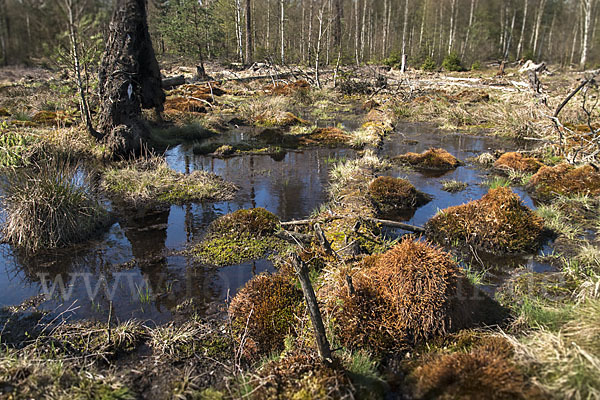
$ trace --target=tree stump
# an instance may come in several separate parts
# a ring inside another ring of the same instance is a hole
[[[117,0],[110,26],[109,36],[99,73],[100,110],[98,127],[100,138],[114,155],[124,155],[137,152],[142,148],[143,143],[148,136],[148,129],[141,116],[141,109],[155,109],[158,114],[163,110],[165,95],[162,89],[160,72],[148,30],[145,0]]]

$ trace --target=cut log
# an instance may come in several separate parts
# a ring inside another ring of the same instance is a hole
[[[179,76],[170,77],[162,79],[162,83],[161,84],[163,89],[168,89],[185,84],[186,82],[184,75],[177,75]]]
[[[375,218],[364,218],[367,220],[386,226],[395,228],[399,228],[405,230],[416,233],[424,233],[425,229],[421,227],[416,226],[400,222],[394,221]]]

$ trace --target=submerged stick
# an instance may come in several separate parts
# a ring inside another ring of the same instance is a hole
[[[332,364],[331,351],[330,346],[327,338],[322,318],[314,290],[311,284],[307,267],[297,254],[292,254],[292,264],[300,281],[311,319],[315,332],[315,337],[318,349],[319,355],[324,363],[328,365]]]

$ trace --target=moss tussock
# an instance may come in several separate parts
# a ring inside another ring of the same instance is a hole
[[[506,152],[496,160],[494,164],[494,168],[503,171],[513,171],[525,173],[535,173],[544,165],[536,159],[532,157],[527,157],[520,153],[516,152]]]
[[[463,164],[462,162],[445,150],[440,148],[431,148],[422,153],[417,153],[409,152],[394,158],[401,163],[409,165],[419,169],[430,170],[449,170],[454,169]]]
[[[370,183],[368,190],[368,194],[377,209],[382,213],[388,213],[392,211],[399,211],[416,208],[425,204],[431,200],[431,196],[419,191],[406,179],[397,178],[386,176],[388,177],[379,177]]]
[[[203,263],[219,266],[239,264],[244,261],[259,259],[275,252],[283,252],[289,245],[273,235],[279,226],[279,219],[273,214],[262,208],[256,208],[247,210],[239,210],[221,217],[211,223],[206,236],[201,242],[191,247],[189,251],[197,260]]]
[[[530,180],[530,185],[535,191],[536,195],[543,198],[550,198],[559,195],[571,195],[582,194],[594,196],[600,194],[600,172],[595,168],[590,165],[581,166],[576,168],[565,163],[552,167],[546,166],[541,168]]]
[[[451,207],[441,211],[428,221],[426,225],[427,236],[442,244],[449,245],[470,245],[488,252],[497,254],[510,253],[520,253],[532,251],[539,248],[543,226],[543,220],[521,203],[519,196],[507,188],[500,187],[496,189],[492,189],[481,199],[463,205]]]
[[[469,323],[470,315],[455,300],[461,292],[460,287],[467,289],[469,284],[459,276],[458,266],[447,253],[425,242],[407,238],[381,256],[372,259],[352,276],[354,294],[350,291],[342,279],[325,288],[323,293],[327,298],[327,308],[336,327],[336,333],[342,343],[351,348],[367,346],[373,349],[382,350],[402,347],[450,332]]]
[[[283,349],[283,340],[285,336],[291,333],[296,322],[296,313],[301,309],[302,293],[287,275],[280,274],[272,275],[259,275],[247,282],[234,298],[229,308],[229,314],[232,320],[234,331],[240,336],[247,334],[245,351],[250,358],[260,354],[268,354],[273,351]]]

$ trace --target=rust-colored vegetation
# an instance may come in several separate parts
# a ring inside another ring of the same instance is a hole
[[[423,364],[416,368],[409,377],[415,398],[423,399],[543,399],[539,390],[532,386],[511,360],[512,354],[512,349],[509,343],[499,337],[494,340],[487,340],[466,352],[461,352],[437,354],[425,358]]]
[[[31,121],[34,123],[41,125],[54,126],[58,125],[65,126],[71,126],[74,122],[74,118],[63,111],[48,111],[44,110],[36,113],[32,116]]]
[[[184,97],[181,97],[171,97],[167,98],[164,104],[165,114],[189,113],[206,113],[206,103],[202,102],[202,101]]]
[[[397,156],[395,159],[402,163],[407,164],[416,168],[430,170],[449,170],[454,169],[463,164],[460,161],[446,150],[439,148],[431,148],[422,153],[417,153],[409,152],[405,154]]]
[[[447,245],[470,245],[488,252],[497,254],[514,253],[521,253],[535,250],[539,247],[543,226],[543,220],[521,202],[520,197],[508,188],[501,187],[496,189],[492,189],[481,199],[457,206],[447,208],[439,212],[426,223],[427,236],[439,243]]]
[[[290,95],[294,94],[298,92],[302,92],[307,93],[311,88],[310,84],[305,80],[298,80],[288,84],[282,84],[268,85],[264,87],[265,92],[275,95]]]
[[[516,152],[506,152],[495,161],[494,166],[497,169],[503,171],[513,171],[527,173],[534,173],[538,171],[543,165],[543,164],[536,159],[532,157],[525,157],[522,153]]]
[[[279,220],[277,216],[263,208],[254,208],[252,209],[242,209],[223,216],[212,222],[209,228],[209,232],[222,234],[233,233],[248,233],[261,236],[272,234],[279,227]]]
[[[325,366],[313,350],[297,350],[278,360],[271,361],[264,365],[258,373],[260,385],[252,395],[252,399],[335,399],[352,398],[352,384],[342,368]]]
[[[404,210],[418,207],[425,204],[431,200],[430,196],[417,190],[408,180],[386,176],[384,177],[379,177],[372,181],[368,188],[368,195],[373,202],[376,208],[382,212],[387,212],[393,210]]]
[[[559,195],[571,195],[582,194],[594,196],[600,194],[600,173],[597,169],[590,165],[581,166],[577,168],[565,163],[563,163],[554,167],[544,166],[531,179],[530,186],[535,189],[535,194],[542,198],[550,198]]]
[[[328,299],[326,307],[335,323],[336,334],[343,344],[351,348],[367,346],[375,350],[387,350],[412,344],[447,333],[470,324],[470,311],[456,301],[457,295],[469,287],[468,282],[460,276],[458,266],[446,252],[424,241],[407,238],[390,250],[378,257],[370,257],[364,267],[356,272],[352,278],[354,291],[350,290],[347,284],[342,279],[334,284],[335,288],[325,287],[324,292]]]
[[[296,314],[301,307],[302,293],[294,284],[287,275],[279,274],[270,275],[259,275],[248,281],[233,299],[229,308],[229,314],[232,320],[233,328],[240,340],[245,339],[243,344],[245,353],[250,359],[259,354],[268,354],[273,351],[283,349],[284,337],[293,332],[293,327],[296,323]]]
[[[300,142],[301,144],[306,146],[315,145],[332,145],[330,146],[340,145],[348,142],[351,137],[341,129],[334,127],[326,127],[324,128],[317,128],[309,135],[302,138]]]

